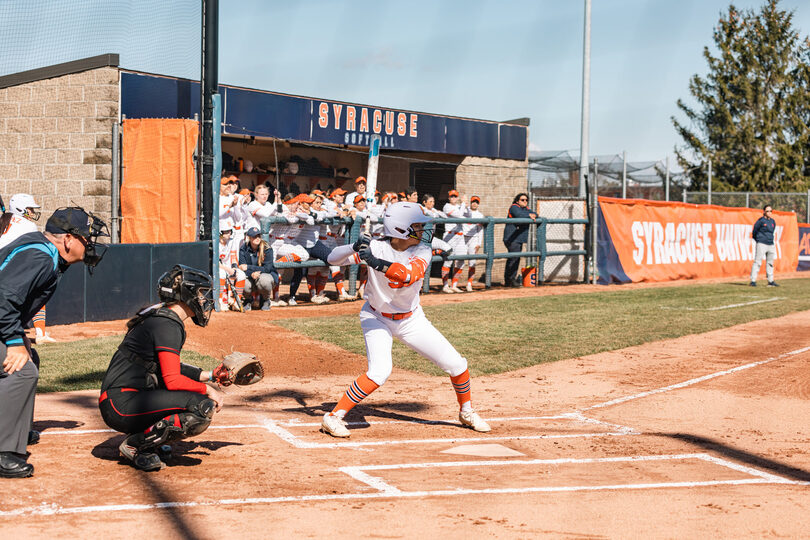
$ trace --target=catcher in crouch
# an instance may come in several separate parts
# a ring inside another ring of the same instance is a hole
[[[178,264],[158,280],[158,293],[161,303],[144,308],[127,323],[128,332],[112,358],[102,383],[99,408],[104,421],[110,428],[128,435],[119,447],[121,454],[132,462],[136,468],[147,471],[157,470],[164,466],[160,458],[170,456],[171,449],[166,443],[200,434],[207,429],[215,412],[223,406],[223,393],[203,382],[217,379],[221,366],[210,372],[180,362],[180,351],[186,339],[185,321],[189,318],[200,327],[206,326],[214,306],[212,280],[207,273]]]
[[[384,240],[372,240],[367,236],[362,236],[352,245],[345,245],[333,249],[328,257],[329,265],[341,266],[363,262],[369,266],[368,279],[364,294],[366,302],[359,314],[367,351],[368,370],[351,384],[332,411],[323,416],[321,431],[336,437],[349,437],[350,433],[343,419],[346,413],[380,386],[385,383],[392,371],[392,338],[397,338],[449,374],[460,407],[459,418],[462,425],[480,432],[490,432],[490,427],[473,409],[471,403],[471,383],[467,362],[438,330],[427,320],[419,303],[419,294],[431,256],[431,231],[425,231],[423,226],[431,220],[418,203],[401,202],[390,205],[386,210],[383,217]]]

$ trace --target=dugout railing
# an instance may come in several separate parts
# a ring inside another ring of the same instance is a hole
[[[426,276],[430,275],[433,265],[445,261],[482,260],[485,264],[484,281],[486,289],[492,287],[492,273],[495,259],[524,258],[537,260],[536,287],[545,282],[544,269],[546,258],[557,256],[574,256],[583,257],[583,264],[587,264],[587,250],[547,250],[546,234],[548,225],[564,224],[569,225],[588,225],[588,219],[561,218],[553,219],[539,217],[535,220],[528,218],[503,218],[487,217],[485,218],[434,218],[432,224],[482,224],[484,228],[484,240],[481,253],[476,254],[458,255],[453,254],[446,257],[434,256],[431,261],[431,265],[426,272]],[[528,224],[534,229],[534,249],[520,252],[495,252],[495,226],[505,223]],[[359,237],[364,225],[364,219],[344,218],[329,218],[317,221],[317,223],[331,225],[343,223],[347,227],[344,236],[346,243],[352,243]],[[317,259],[301,262],[275,262],[277,270],[328,266],[323,262]],[[274,223],[288,224],[285,218],[277,216],[261,219],[261,227],[263,239],[268,241],[270,229]],[[347,277],[349,294],[355,295],[357,287],[357,277],[359,265],[350,265]],[[429,293],[429,279],[424,279],[423,293]],[[371,223],[380,223],[373,218]]]

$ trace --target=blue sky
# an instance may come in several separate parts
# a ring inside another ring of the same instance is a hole
[[[584,0],[484,1],[332,1],[220,0],[220,82],[269,90],[404,109],[495,120],[530,117],[530,142],[541,150],[577,150],[580,143],[583,13]],[[591,115],[590,154],[628,153],[629,160],[663,159],[679,141],[670,122],[677,98],[688,98],[688,78],[707,69],[701,50],[711,43],[712,29],[730,2],[711,0],[592,0]],[[14,62],[27,61],[32,69],[45,59],[53,63],[106,52],[120,52],[122,67],[193,78],[199,77],[199,0],[156,1],[74,0],[59,3],[47,0],[0,0],[0,73]],[[804,37],[810,32],[810,1],[783,0],[781,7],[795,11],[794,25]],[[759,7],[761,1],[741,0],[734,4],[741,8]],[[50,20],[75,27],[53,30]]]

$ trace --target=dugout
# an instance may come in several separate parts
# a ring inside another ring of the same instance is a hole
[[[123,243],[159,244],[196,242],[198,207],[197,128],[201,101],[198,81],[121,69],[118,54],[105,54],[0,77],[0,193],[7,199],[15,192],[33,193],[45,216],[60,207],[73,204],[89,209],[110,224],[114,243],[122,241],[122,228],[132,211],[122,200],[121,193],[134,184],[133,171],[140,169],[160,178],[156,185],[144,187],[141,208],[153,217],[130,229],[140,232],[151,227],[151,238],[131,238]],[[368,137],[375,132],[383,136],[377,189],[398,192],[413,188],[434,194],[441,206],[449,189],[482,197],[481,211],[488,215],[503,217],[514,195],[527,189],[528,118],[500,122],[285,94],[221,84],[223,172],[238,175],[243,188],[276,181],[276,170],[285,189],[335,186],[354,191],[354,178],[366,173]],[[160,118],[158,131],[138,132],[136,122]],[[503,251],[498,228],[495,233],[496,251]],[[179,127],[174,131],[160,132],[166,126]],[[94,314],[85,314],[82,319],[93,320]],[[167,163],[172,165],[172,174],[166,174]]]
[[[440,205],[450,189],[482,197],[481,212],[503,217],[515,193],[527,190],[528,119],[499,122],[301,96],[223,84],[219,86],[222,106],[222,149],[226,173],[238,175],[243,188],[276,181],[276,162],[284,188],[307,189],[334,186],[354,191],[354,177],[365,175],[368,137],[374,132],[383,136],[377,189],[400,192],[411,188],[435,194]],[[126,126],[129,120],[150,119],[185,120],[188,143],[181,151],[190,164],[192,174],[197,176],[196,133],[187,127],[200,116],[199,81],[121,69],[118,54],[107,54],[0,77],[0,98],[3,121],[0,126],[0,193],[7,196],[16,192],[32,192],[47,214],[71,201],[96,213],[120,232],[118,187],[126,185],[137,165],[154,165],[167,145],[159,141],[124,164],[126,154],[135,144],[135,136],[127,136]],[[198,197],[192,192],[182,204],[198,205]],[[193,241],[197,238],[159,238],[159,242]],[[196,214],[196,207],[184,214]]]

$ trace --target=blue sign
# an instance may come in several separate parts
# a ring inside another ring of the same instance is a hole
[[[222,133],[355,146],[369,146],[372,135],[381,135],[381,148],[410,151],[522,160],[526,159],[528,131],[525,126],[452,117],[302,97],[257,90],[220,85],[224,113]],[[192,118],[200,109],[199,82],[137,73],[121,72],[121,108],[127,118]]]

